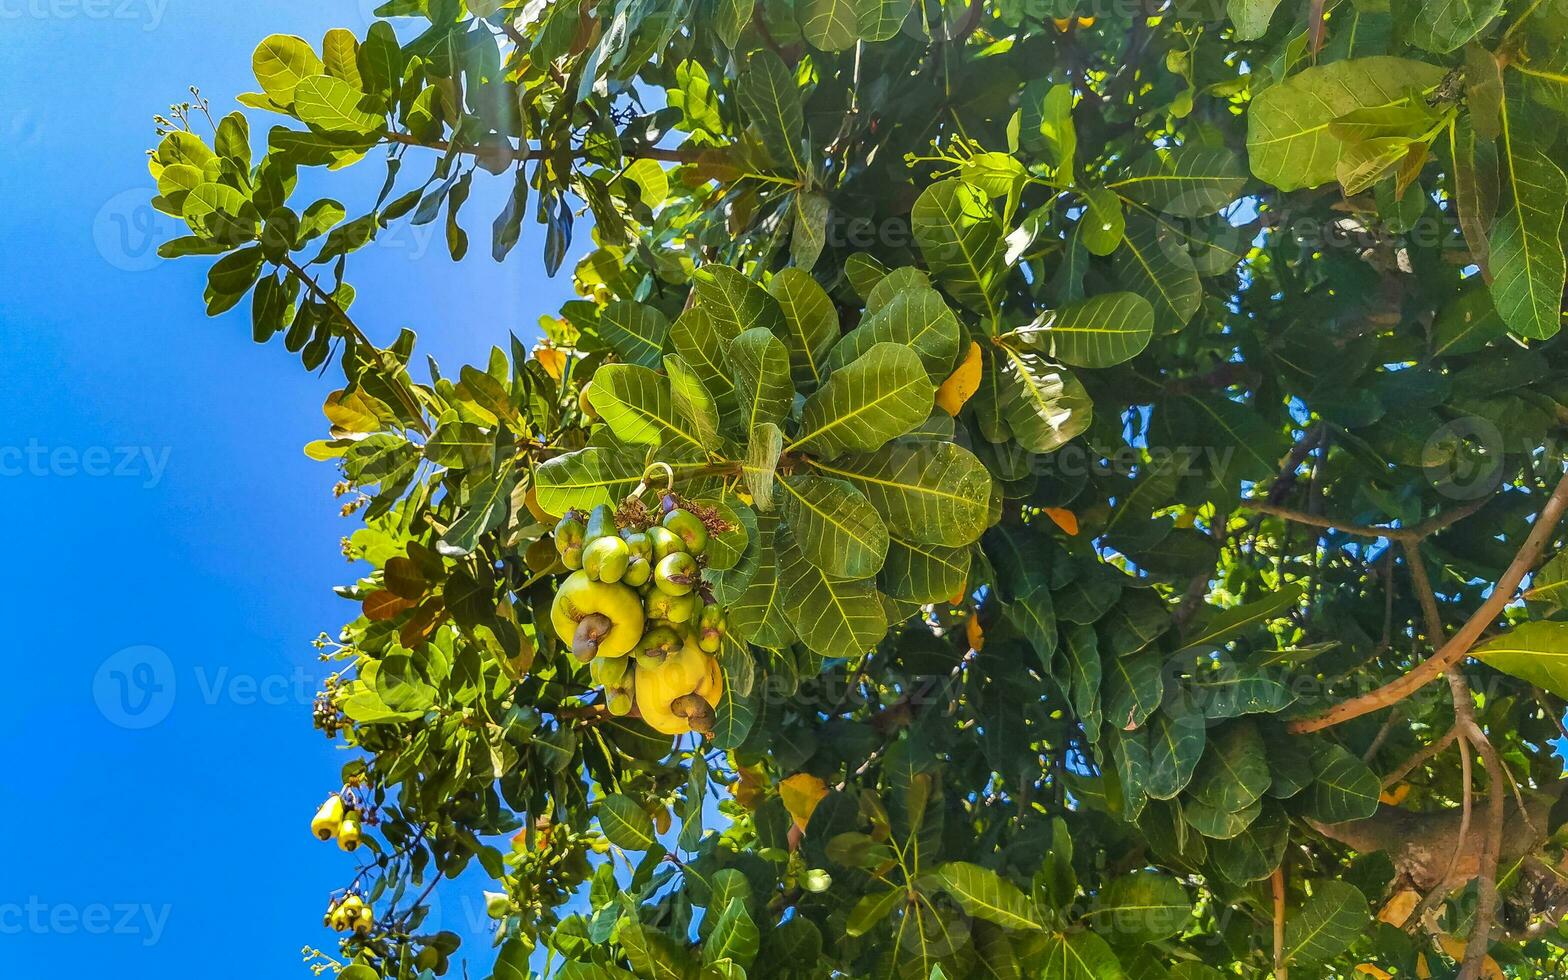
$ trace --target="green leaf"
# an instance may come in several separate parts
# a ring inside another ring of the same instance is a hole
[[[893,539],[889,543],[887,557],[877,580],[881,591],[894,598],[919,603],[931,603],[945,600],[959,593],[967,583],[971,565],[971,553],[968,547],[947,547]]]
[[[933,384],[940,384],[952,372],[960,343],[960,327],[956,317],[938,292],[928,287],[916,287],[898,293],[868,316],[832,348],[828,361],[829,370],[836,370],[853,361],[877,344],[886,342],[904,345],[917,352]]]
[[[359,107],[364,96],[358,88],[340,79],[324,74],[317,74],[300,79],[293,90],[293,109],[300,119],[315,128],[332,133],[344,133],[366,135],[379,131],[386,124],[382,116]]]
[[[770,281],[767,288],[779,304],[784,318],[785,330],[782,335],[789,353],[790,370],[794,388],[807,393],[815,390],[826,379],[828,355],[839,338],[838,314],[828,294],[808,273],[796,268],[786,268],[778,272]]]
[[[622,920],[617,937],[633,970],[638,976],[647,980],[684,980],[695,971],[684,950],[664,932],[631,920]]]
[[[1127,176],[1107,185],[1129,199],[1175,216],[1194,218],[1216,213],[1230,205],[1242,191],[1248,179],[1246,165],[1229,150],[1199,145],[1186,145],[1166,151],[1158,151],[1146,155],[1130,168]]]
[[[1161,669],[1161,659],[1157,653],[1150,652],[1131,656],[1108,657],[1104,668],[1105,686],[1103,694],[1103,710],[1107,722],[1119,729],[1130,730],[1141,727],[1161,703],[1164,691],[1164,679]]]
[[[743,968],[749,968],[758,951],[760,935],[741,898],[731,898],[709,933],[703,949],[703,960],[705,964],[713,964],[726,959],[733,961]]]
[[[1118,279],[1129,289],[1145,298],[1153,307],[1155,315],[1155,330],[1162,334],[1172,333],[1185,326],[1202,304],[1203,289],[1194,261],[1179,240],[1164,223],[1137,210],[1128,215],[1124,246],[1115,255],[1114,266]]]
[[[599,338],[625,362],[649,368],[659,368],[670,330],[669,321],[659,309],[634,301],[619,300],[608,304],[600,313],[595,327]]]
[[[669,444],[704,452],[708,449],[682,422],[675,410],[669,379],[648,368],[631,364],[609,364],[602,367],[593,375],[591,397],[594,408],[617,438],[626,443],[641,445]]]
[[[1149,769],[1146,788],[1149,796],[1155,799],[1172,799],[1189,785],[1204,752],[1207,722],[1203,715],[1187,706],[1167,701],[1149,722]]]
[[[1071,113],[1074,99],[1073,86],[1064,83],[1052,84],[1042,76],[1025,85],[1021,99],[1020,124],[1020,140],[1025,148],[1037,153],[1047,153],[1056,167],[1058,179],[1067,184],[1075,180],[1076,132]]]
[[[829,199],[821,193],[801,191],[795,195],[790,250],[791,260],[798,269],[809,271],[814,267],[827,243],[828,226],[831,215],[831,207]]]
[[[742,332],[731,341],[727,356],[731,367],[740,417],[741,431],[751,433],[764,424],[781,425],[790,412],[794,396],[788,353],[782,341],[770,330],[762,327],[755,327]]]
[[[897,537],[911,542],[957,548],[976,542],[990,522],[991,476],[982,463],[967,450],[949,441],[905,445],[892,442],[873,453],[847,456],[829,463],[814,460],[811,465],[818,473],[847,481],[864,494]]]
[[[1517,145],[1509,132],[1506,183],[1513,206],[1499,216],[1491,233],[1489,266],[1493,274],[1491,292],[1497,311],[1512,331],[1526,338],[1542,340],[1555,336],[1560,331],[1565,280],[1565,256],[1560,233],[1568,200],[1568,177],[1544,152],[1532,146]]]
[[[1363,761],[1341,746],[1327,742],[1313,754],[1312,765],[1314,778],[1307,803],[1310,815],[1321,822],[1332,824],[1361,819],[1374,815],[1378,809],[1381,786],[1377,777]]]
[[[891,343],[879,343],[851,363],[833,373],[825,385],[806,399],[798,435],[786,448],[786,452],[805,451],[828,459],[849,451],[872,451],[915,427],[928,418],[936,391],[914,350]]]
[[[1305,584],[1297,583],[1282,589],[1261,600],[1217,612],[1201,621],[1183,640],[1182,651],[1201,650],[1222,645],[1245,631],[1283,616],[1300,603],[1305,591]]]
[[[787,645],[794,636],[786,615],[780,584],[780,557],[775,543],[779,522],[777,514],[760,513],[758,517],[758,533],[753,546],[757,555],[757,569],[740,596],[728,604],[727,619],[733,634],[758,646],[776,649]]]
[[[325,73],[325,65],[315,54],[308,42],[297,36],[274,34],[263,40],[253,53],[252,62],[253,71],[263,91],[277,106],[288,107],[293,103],[296,86],[305,78]]]
[[[224,184],[202,183],[188,193],[182,205],[182,217],[198,236],[231,247],[254,241],[260,233],[261,221],[254,207],[240,192]]]
[[[1125,975],[1117,958],[1103,939],[1091,932],[1063,933],[1051,932],[1036,958],[1041,965],[1039,973],[1033,974],[1041,980],[1125,980]]]
[[[1441,80],[1445,69],[1421,62],[1385,56],[1336,61],[1306,69],[1255,94],[1249,108],[1247,144],[1252,172],[1257,177],[1285,191],[1317,186],[1336,179],[1336,169],[1346,145],[1329,131],[1331,122],[1359,108],[1391,105],[1415,98]]]
[[[1265,35],[1273,15],[1281,0],[1227,0],[1227,12],[1234,26],[1235,37],[1242,40],[1255,40]]]
[[[1259,800],[1271,784],[1272,776],[1262,738],[1255,727],[1247,722],[1227,727],[1223,733],[1209,739],[1207,748],[1188,790],[1189,795],[1198,802],[1228,812],[1235,812],[1251,806]]]
[[[807,559],[788,528],[779,528],[776,540],[780,596],[785,615],[796,633],[811,651],[824,657],[853,659],[871,649],[887,631],[887,621],[871,579],[843,580],[833,578]]]
[[[969,914],[1010,929],[1037,930],[1042,929],[1038,913],[1030,899],[1016,886],[1002,878],[994,871],[969,862],[951,861],[938,866],[936,876],[941,888]]]
[[[959,179],[948,179],[930,185],[915,202],[911,213],[912,233],[932,273],[955,299],[971,309],[994,315],[1005,272],[1002,228],[988,196],[978,188]]]
[[[852,47],[860,40],[858,0],[798,0],[796,15],[804,39],[818,50],[831,52],[844,50]]]
[[[1099,900],[1085,917],[1099,932],[1114,936],[1119,946],[1156,942],[1178,934],[1193,916],[1193,903],[1180,883],[1167,874],[1145,870],[1115,878],[1100,893]]]
[[[782,513],[796,543],[809,561],[831,576],[846,579],[864,579],[875,575],[883,566],[889,546],[888,529],[872,504],[848,482],[812,475],[794,475],[776,481],[782,493]]]
[[[597,803],[597,815],[604,834],[613,844],[627,850],[645,851],[653,847],[656,841],[652,819],[648,813],[631,798],[618,794],[608,794]]]
[[[737,85],[739,102],[772,157],[795,173],[805,173],[807,168],[801,154],[804,126],[804,119],[800,96],[794,77],[780,57],[771,50],[761,49],[750,53]]]
[[[1503,0],[1422,0],[1419,12],[1415,14],[1410,24],[1409,41],[1416,46],[1436,54],[1446,54],[1456,50],[1477,36],[1503,11]]]
[[[900,886],[882,891],[873,891],[861,897],[850,911],[845,923],[845,931],[848,936],[857,937],[864,935],[884,919],[905,900],[908,894],[907,890]]]
[[[1289,821],[1282,808],[1272,800],[1265,800],[1259,815],[1246,829],[1220,846],[1211,849],[1211,861],[1223,877],[1236,884],[1243,885],[1268,877],[1281,863],[1289,838]]]
[[[720,444],[719,417],[715,400],[693,368],[679,355],[671,354],[663,358],[665,373],[669,376],[672,401],[676,411],[690,428],[691,433],[705,446],[716,447]]]
[[[1114,191],[1105,187],[1094,187],[1080,191],[1085,208],[1076,230],[1082,243],[1093,255],[1104,256],[1111,255],[1123,241],[1125,233],[1125,218],[1120,199]]]
[[[724,46],[729,49],[734,49],[744,29],[752,18],[756,0],[718,0],[713,13],[713,23],[714,29]]]
[[[477,545],[479,537],[498,526],[508,513],[511,494],[517,482],[517,476],[512,461],[508,459],[497,471],[471,490],[461,513],[446,530],[437,544],[437,550],[444,555],[457,556],[469,554]]]
[[[737,404],[733,381],[723,355],[726,346],[736,334],[721,334],[708,310],[695,305],[683,312],[671,326],[670,341],[676,354],[682,358],[712,395],[721,419],[735,412]]]
[[[646,466],[641,455],[635,452],[605,447],[591,446],[584,449],[558,456],[539,465],[535,471],[535,489],[539,505],[549,514],[564,514],[573,507],[587,511],[601,504],[613,505],[618,502],[637,485]]]
[[[989,348],[981,388],[975,399],[982,432],[990,442],[1005,442],[1012,439],[1031,452],[1047,453],[1059,448],[1088,429],[1092,421],[1093,404],[1077,378],[1032,349],[1003,342]]]
[[[1500,671],[1519,678],[1561,697],[1568,697],[1568,622],[1541,621],[1525,623],[1508,632],[1477,645],[1472,652],[1474,656]],[[1554,584],[1549,573],[1544,581],[1539,581],[1532,591],[1532,599],[1543,595],[1560,595],[1565,587],[1561,582]],[[1559,560],[1557,577],[1561,579],[1567,570]],[[1550,563],[1543,572],[1554,568]]]
[[[1295,915],[1287,915],[1285,931],[1286,961],[1293,966],[1309,967],[1318,964],[1326,964],[1347,950],[1369,927],[1372,920],[1367,900],[1359,890],[1347,882],[1336,880],[1318,880],[1311,883],[1312,894]]]
[[[783,448],[783,433],[774,423],[764,423],[752,430],[742,473],[744,479],[758,509],[764,511],[772,510],[774,479]]]
[[[1018,331],[1019,335],[1039,345],[1046,354],[1067,364],[1092,368],[1103,368],[1122,363],[1141,353],[1152,337],[1154,324],[1154,309],[1143,297],[1133,293],[1120,292],[1100,295],[1042,315],[1035,323]]]

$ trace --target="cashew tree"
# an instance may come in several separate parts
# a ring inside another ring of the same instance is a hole
[[[883,978],[1558,977],[1568,956],[1568,815],[1556,746],[1568,697],[1568,490],[1559,440],[1568,426],[1568,355],[1562,345],[1568,8],[1545,0],[1138,0],[1092,7],[1070,0],[389,0],[368,31],[264,38],[252,58],[258,87],[226,115],[203,102],[158,119],[156,206],[190,226],[162,254],[211,257],[207,313],[248,307],[254,337],[342,377],[309,455],[339,469],[358,579],[341,587],[348,625],[323,635],[315,725],[353,750],[341,773],[318,773],[326,800],[312,830],[353,855],[325,913],[342,942],[314,962],[347,978]],[[356,319],[350,260],[395,225],[440,223],[454,260],[479,236],[499,261],[521,244],[576,288],[534,336],[498,335],[488,361],[452,371],[420,356],[412,332]],[[483,879],[492,949],[426,923],[431,900]],[[303,169],[385,168],[373,201],[296,195]],[[492,179],[511,192],[500,214],[473,215],[470,189]]]

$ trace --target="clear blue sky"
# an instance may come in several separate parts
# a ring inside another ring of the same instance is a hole
[[[306,460],[300,448],[325,432],[319,406],[338,378],[309,376],[280,345],[252,345],[246,308],[209,321],[200,302],[207,260],[156,261],[151,250],[176,229],[144,204],[152,191],[143,153],[154,139],[150,117],[199,84],[219,115],[234,108],[233,95],[254,89],[250,52],[268,32],[297,33],[317,43],[329,26],[365,31],[372,0],[13,0],[0,6],[0,384],[0,496],[11,542],[0,576],[7,622],[8,707],[0,713],[0,751],[9,764],[0,784],[0,947],[7,975],[97,974],[158,980],[213,968],[235,978],[303,976],[298,949],[307,942],[333,948],[319,920],[326,891],[347,881],[353,859],[309,837],[308,822],[346,756],[310,728],[310,699],[322,671],[309,642],[353,613],[329,588],[353,577],[336,544],[354,526],[336,515],[333,468]],[[503,186],[491,181],[468,207],[471,257],[454,267],[432,227],[396,233],[351,258],[356,318],[379,341],[408,325],[445,367],[480,358],[512,330],[531,341],[540,315],[568,297],[569,273],[548,281],[539,266],[540,230],[533,226],[505,266],[490,261],[487,237]],[[300,195],[331,192],[355,214],[371,203],[382,169],[372,162],[351,173],[311,177]],[[442,893],[439,922],[483,948],[476,901]]]

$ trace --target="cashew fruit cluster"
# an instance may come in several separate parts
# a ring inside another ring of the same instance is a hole
[[[336,838],[341,849],[348,852],[356,850],[361,840],[361,820],[358,810],[348,805],[340,794],[334,793],[321,805],[312,821],[312,832],[319,840],[326,841]]]
[[[338,932],[352,932],[359,935],[368,935],[374,926],[374,911],[359,895],[351,893],[339,900],[335,900],[330,904],[324,917],[323,924]]]
[[[723,686],[722,672],[715,658],[726,630],[725,615],[702,580],[703,558],[716,518],[706,519],[668,494],[656,519],[641,507],[619,517],[610,507],[601,504],[585,517],[579,512],[568,513],[556,526],[554,540],[560,559],[571,572],[557,593],[551,610],[554,629],[579,662],[588,663],[593,681],[605,689],[609,710],[616,715],[639,714],[652,728],[669,735],[712,731]]]

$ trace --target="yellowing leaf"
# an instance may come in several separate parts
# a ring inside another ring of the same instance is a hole
[[[549,376],[558,382],[562,378],[567,358],[565,353],[557,348],[540,346],[534,352],[536,358]]]
[[[1396,927],[1402,927],[1420,900],[1420,893],[1413,889],[1405,889],[1395,894],[1378,913],[1378,920]]]
[[[1380,795],[1380,802],[1387,804],[1396,806],[1403,802],[1405,798],[1409,795],[1410,787],[1409,783],[1404,783],[1389,790],[1383,791]]]
[[[1391,980],[1392,974],[1380,968],[1369,963],[1362,963],[1355,968],[1357,973],[1363,974],[1376,978],[1376,980]]]
[[[979,389],[983,368],[980,344],[972,341],[962,362],[936,391],[936,405],[951,416],[956,416],[965,404]]]
[[[978,652],[983,648],[985,640],[983,628],[977,616],[970,616],[966,623],[966,637],[970,648]]]
[[[1466,941],[1447,934],[1440,934],[1437,938],[1438,945],[1448,957],[1456,961],[1462,961],[1465,955],[1466,947]],[[1488,956],[1483,959],[1480,975],[1483,980],[1506,980],[1505,976],[1497,962],[1492,957]]]
[[[1041,510],[1048,517],[1063,531],[1071,536],[1076,536],[1079,532],[1079,523],[1075,514],[1070,510],[1062,508],[1046,507]]]
[[[797,828],[804,831],[816,807],[828,792],[826,785],[821,779],[808,773],[798,773],[780,781],[780,791],[786,809],[792,817]]]

